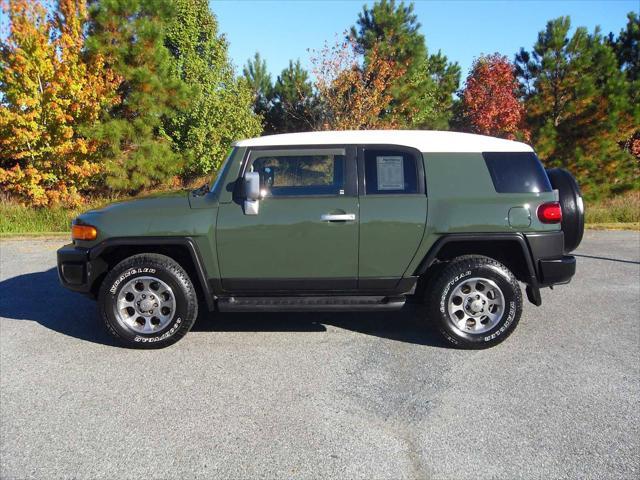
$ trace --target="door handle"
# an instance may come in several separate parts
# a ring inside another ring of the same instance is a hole
[[[321,215],[321,220],[324,221],[332,222],[347,221],[353,221],[356,219],[356,215],[352,213],[348,213],[350,214],[325,214]]]

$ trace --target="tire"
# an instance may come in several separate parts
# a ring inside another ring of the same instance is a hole
[[[566,170],[558,168],[547,169],[547,174],[553,189],[559,190],[559,200],[562,212],[562,217],[561,228],[564,233],[564,252],[568,253],[576,249],[580,244],[583,237],[584,229],[584,205],[580,189],[575,179],[571,173]]]
[[[429,317],[434,320],[445,339],[455,348],[480,349],[491,347],[503,341],[513,332],[520,318],[522,310],[522,295],[518,282],[509,269],[497,261],[487,257],[470,255],[455,258],[445,267],[428,292],[428,307]]]
[[[188,275],[180,265],[169,257],[157,254],[139,254],[125,259],[109,272],[101,286],[98,299],[101,316],[109,332],[122,342],[126,346],[145,349],[166,347],[180,340],[192,327],[197,317],[198,303],[194,287]]]

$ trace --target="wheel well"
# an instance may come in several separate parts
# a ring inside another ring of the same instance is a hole
[[[489,257],[494,259],[505,265],[514,275],[519,280],[526,283],[531,282],[531,273],[522,248],[519,242],[515,240],[496,240],[484,241],[465,240],[445,243],[438,251],[433,261],[421,276],[425,279],[422,283],[428,282],[429,278],[436,277],[443,265],[455,258],[464,255],[480,255]]]
[[[96,296],[105,276],[121,261],[136,254],[149,253],[161,254],[171,258],[177,262],[186,272],[189,276],[200,299],[205,299],[204,294],[194,262],[187,247],[183,245],[164,244],[162,245],[118,245],[106,248],[99,256],[107,265],[106,271],[95,280],[92,286],[92,294]]]

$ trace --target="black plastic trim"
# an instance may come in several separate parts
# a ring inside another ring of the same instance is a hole
[[[564,233],[561,231],[555,231],[551,232],[544,232],[525,234],[525,238],[529,246],[533,260],[539,279],[541,279],[541,272],[539,260],[544,259],[555,259],[562,258],[564,254]]]
[[[541,284],[544,286],[568,283],[574,275],[576,270],[576,260],[574,256],[565,255],[561,258],[555,259],[544,259],[539,261],[541,273]]]
[[[204,293],[206,303],[209,310],[213,311],[215,307],[214,297],[209,284],[206,268],[203,262],[197,245],[191,237],[150,237],[116,237],[107,239],[101,242],[89,250],[89,259],[92,260],[100,257],[100,255],[108,249],[121,246],[138,246],[177,245],[186,247],[190,255],[197,273],[199,283]]]
[[[401,310],[407,301],[405,297],[359,296],[309,296],[305,297],[221,297],[217,302],[219,311],[231,311],[235,312],[244,311],[248,312],[253,311],[354,311]]]
[[[57,268],[59,279],[63,287],[82,293],[90,293],[96,278],[106,271],[107,267],[106,263],[99,258],[91,260],[89,257],[89,249],[69,244],[58,249],[57,254]]]
[[[428,268],[434,263],[440,250],[447,244],[452,242],[473,241],[489,242],[494,241],[515,241],[521,248],[525,261],[530,279],[527,283],[532,285],[537,286],[537,275],[529,248],[523,234],[517,233],[456,233],[454,234],[447,234],[439,238],[434,244],[416,270],[415,275],[419,276],[425,273]]]

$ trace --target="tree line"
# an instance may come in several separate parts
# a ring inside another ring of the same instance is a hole
[[[639,55],[640,24],[636,13],[629,13],[621,33],[605,35],[598,29],[572,28],[568,16],[550,20],[529,50],[521,49],[512,59],[497,53],[478,57],[463,83],[459,65],[440,52],[430,52],[411,3],[380,0],[362,9],[353,26],[316,51],[310,50],[310,72],[294,60],[273,81],[264,59],[257,52],[237,77],[227,55],[228,45],[206,0],[60,0],[48,11],[39,0],[10,0],[5,7],[10,29],[0,42],[0,185],[7,196],[31,205],[77,204],[90,195],[114,192],[130,194],[161,186],[177,186],[216,171],[234,139],[265,134],[314,130],[379,128],[452,129],[532,142],[545,165],[565,167],[574,172],[589,197],[607,196],[640,188],[638,171],[640,158]]]
[[[4,9],[9,19],[9,32],[0,45],[0,184],[6,194],[30,205],[43,206],[54,204],[77,205],[88,195],[115,192],[131,194],[162,185],[179,185],[182,181],[214,171],[224,159],[232,140],[259,135],[262,129],[259,117],[252,110],[253,94],[244,80],[236,76],[227,54],[227,42],[218,31],[218,25],[205,0],[60,0],[48,11],[40,0],[10,0]]]
[[[346,40],[324,48],[319,55],[311,55],[312,75],[303,69],[299,61],[293,62],[272,82],[265,60],[257,53],[246,64],[242,72],[254,91],[254,110],[261,115],[266,134],[314,129],[381,128],[450,129],[531,142],[546,166],[567,168],[575,174],[589,198],[609,196],[640,188],[640,82],[638,77],[640,58],[640,21],[635,11],[628,14],[626,26],[617,34],[603,35],[598,26],[590,33],[584,26],[572,30],[569,16],[548,21],[531,49],[519,49],[512,61],[504,54],[494,53],[476,58],[466,79],[462,82],[458,64],[450,61],[442,52],[429,53],[412,3],[378,0],[371,7],[364,6],[354,26],[344,34]]]

